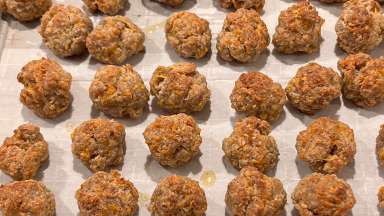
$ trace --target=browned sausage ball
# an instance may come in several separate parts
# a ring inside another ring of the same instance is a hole
[[[239,112],[243,112],[249,115],[254,115],[261,119],[269,121],[274,121],[278,119],[282,111],[287,99],[284,91],[280,84],[273,82],[273,80],[260,72],[248,72],[240,75],[239,79],[235,83],[234,89],[232,91],[230,98],[232,104],[232,108]]]
[[[259,12],[262,11],[263,8],[265,4],[265,0],[220,0],[222,8],[230,8],[232,7],[236,9],[242,8],[249,9],[253,9]]]
[[[187,177],[179,176],[174,175],[163,178],[157,186],[155,190],[152,195],[149,210],[153,216],[203,216],[207,208],[207,203],[204,191],[199,185],[199,183]]]
[[[310,1],[301,1],[291,6],[287,9],[281,12],[279,16],[279,22],[275,33],[273,37],[273,43],[277,51],[287,54],[298,53],[312,53],[318,51],[320,47],[321,37],[321,27],[324,23],[324,19],[318,15],[317,9],[308,2]]]
[[[293,106],[302,112],[311,115],[318,111],[326,108],[333,100],[338,98],[341,94],[341,79],[339,75],[331,68],[324,67],[316,63],[310,63],[300,68],[299,69],[296,74],[289,82],[285,90],[288,99]]]
[[[72,153],[94,172],[99,171],[107,171],[111,169],[122,165],[124,159],[125,137],[125,129],[123,125],[113,120],[97,119],[92,119],[82,123],[76,128],[74,130],[71,135],[72,141]]]
[[[11,15],[15,18],[20,21],[25,22],[31,21],[39,18],[50,8],[52,4],[52,0],[0,0],[0,12],[5,13],[7,13]]]
[[[374,0],[351,0],[345,3],[339,19],[336,24],[335,28],[337,36],[337,42],[339,47],[347,53],[351,53],[366,52],[370,51],[379,45],[383,41],[384,20],[379,3]]]
[[[320,2],[329,3],[342,3],[347,1],[349,0],[320,0]]]
[[[65,72],[59,64],[49,59],[44,58],[31,61],[22,68],[20,73],[16,76],[19,82],[24,85],[24,89],[21,90],[20,96],[20,100],[25,106],[33,111],[39,117],[51,119],[57,117],[65,112],[70,106],[72,102],[72,97],[70,93],[72,78],[71,74]]]
[[[238,169],[248,166],[251,166],[256,168],[263,173],[276,167],[278,160],[279,152],[274,138],[270,135],[271,129],[269,123],[252,116],[253,117],[248,117],[236,123],[234,130],[231,135],[223,140],[222,148],[225,154],[225,157],[230,161],[232,165]]]
[[[32,124],[28,123],[20,126],[15,130],[13,136],[5,138],[3,145],[0,148],[0,169],[4,172],[9,175],[16,180],[25,180],[33,178],[40,167],[42,163],[48,159],[48,145],[40,132],[40,128]]]
[[[89,95],[96,108],[108,115],[114,117],[122,117],[137,118],[142,115],[144,108],[148,107],[149,93],[140,75],[133,69],[132,65],[126,65],[121,67],[109,65],[103,67],[97,71],[93,81],[92,82],[89,89]]]
[[[375,59],[366,54],[358,53],[359,54],[350,55],[343,59],[339,60],[338,67],[341,73],[342,79],[343,84],[342,89],[343,96],[347,99],[351,101],[356,105],[360,107],[367,108],[372,107],[381,103],[384,101],[384,57],[382,57]]]
[[[192,63],[178,63],[168,67],[160,66],[154,71],[150,83],[150,88],[151,94],[155,96],[159,106],[173,113],[177,113],[184,112],[188,113],[201,111],[210,99],[211,92],[208,88],[205,76],[199,73],[196,68],[196,65]]]
[[[384,186],[383,186],[379,188],[378,195],[377,193],[379,203],[378,206],[383,209],[384,207]]]
[[[156,1],[165,5],[171,6],[172,7],[176,7],[184,3],[184,0],[154,0],[152,1]]]
[[[4,185],[0,185],[0,214],[4,216],[55,216],[55,199],[53,194],[43,183],[33,180],[26,180],[24,181],[18,181]]]
[[[202,142],[202,139],[200,135],[200,129],[192,117],[182,113],[182,114],[167,116],[160,116],[146,128],[143,134],[152,156],[154,159],[164,166],[179,167],[187,163],[200,152],[199,148]]]
[[[218,54],[223,60],[231,62],[231,61],[235,61],[243,63],[249,62],[266,50],[270,40],[267,27],[256,10],[240,8],[235,12],[228,14],[224,22],[222,29],[217,38],[217,46]]]
[[[228,184],[225,200],[227,206],[232,215],[237,216],[276,216],[280,215],[283,210],[287,200],[285,191],[282,183],[279,179],[266,176],[253,167],[246,167],[241,170],[239,175]]]
[[[145,36],[141,29],[130,20],[126,17],[122,16],[114,16],[112,17],[107,17],[102,20],[88,36],[86,42],[86,46],[90,54],[96,59],[101,62],[108,64],[121,64],[125,61],[130,57],[140,52],[144,51],[144,44]]]
[[[180,56],[186,58],[191,58],[200,59],[204,57],[210,50],[211,44],[211,40],[212,36],[208,21],[200,17],[193,13],[184,11],[175,13],[168,18],[166,22],[165,29],[166,36],[167,40],[170,45],[176,52]]]
[[[91,19],[84,13],[80,9],[73,6],[67,5],[56,5],[51,7],[49,11],[45,13],[41,20],[41,24],[39,33],[42,37],[44,44],[56,55],[64,57],[72,56],[82,54],[86,49],[85,45],[88,34],[92,31],[93,25]]]
[[[379,133],[376,139],[376,152],[379,163],[383,166],[384,166],[384,124],[380,126]]]
[[[99,11],[105,14],[110,15],[115,15],[124,8],[125,4],[127,0],[82,0],[87,7],[93,12],[95,12]]]
[[[314,171],[328,174],[332,174],[337,172],[352,161],[356,152],[356,143],[355,143],[353,130],[349,126],[342,122],[326,117],[320,117],[311,123],[306,130],[300,132],[297,138],[296,148],[299,158],[309,163],[310,167]]]
[[[295,207],[301,216],[312,216],[316,215],[333,216],[344,216],[348,214],[353,207],[356,201],[352,190],[349,184],[335,175],[325,175],[317,173],[310,174],[302,179],[295,188],[291,198]]]
[[[139,194],[136,188],[130,181],[123,178],[118,171],[113,170],[109,173],[101,171],[97,172],[85,181],[76,192],[76,197],[81,216],[108,216],[112,215],[117,216],[134,216],[138,209],[138,202]]]

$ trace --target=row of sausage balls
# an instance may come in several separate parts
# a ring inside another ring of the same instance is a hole
[[[89,17],[79,9],[73,6],[55,5],[46,12],[41,19],[40,33],[43,39],[43,43],[55,54],[62,57],[72,56],[81,54],[87,49],[94,58],[106,64],[122,64],[130,57],[144,50],[145,35],[141,29],[126,17],[120,16],[109,16],[104,19],[93,30],[93,24]],[[223,60],[228,61],[248,62],[253,60],[267,49],[270,39],[267,27],[257,11],[253,9],[246,9],[242,7],[235,12],[229,13],[226,18],[217,39],[217,46],[218,54]],[[384,20],[379,3],[375,0],[350,0],[343,4],[343,9],[336,25],[337,40],[339,47],[348,53],[368,52],[378,46],[383,41]],[[312,53],[319,50],[321,41],[321,30],[324,20],[308,1],[300,1],[280,13],[279,22],[273,37],[273,43],[277,51],[288,54],[301,53]],[[177,54],[183,57],[199,59],[207,55],[211,49],[211,32],[208,21],[190,12],[176,12],[168,18],[165,25],[165,29],[167,41],[175,50]]]

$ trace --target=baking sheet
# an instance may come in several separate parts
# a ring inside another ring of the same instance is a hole
[[[181,169],[169,169],[162,167],[149,156],[149,152],[142,136],[145,127],[163,112],[154,104],[150,103],[150,111],[138,120],[118,120],[126,125],[126,137],[127,149],[122,174],[133,182],[140,192],[140,206],[139,215],[149,215],[146,208],[151,194],[157,183],[162,177],[173,174],[184,175],[199,180],[206,193],[208,204],[207,215],[225,215],[224,197],[228,182],[239,173],[224,160],[221,145],[222,139],[230,134],[234,122],[240,117],[230,107],[229,95],[236,79],[243,72],[250,70],[262,71],[284,86],[295,73],[298,67],[311,61],[336,69],[338,58],[344,55],[336,46],[336,36],[333,29],[340,10],[340,5],[327,5],[312,1],[325,21],[322,33],[324,39],[320,52],[310,55],[282,55],[274,52],[272,45],[256,62],[244,65],[226,63],[217,58],[215,46],[216,37],[221,28],[224,18],[228,11],[219,8],[217,0],[187,0],[182,9],[170,9],[148,0],[131,0],[125,14],[141,27],[146,33],[146,52],[128,60],[142,76],[147,84],[153,70],[159,65],[169,65],[182,60],[166,45],[163,31],[164,21],[172,12],[184,9],[192,11],[209,20],[213,36],[212,52],[208,57],[194,62],[199,66],[198,70],[206,76],[212,93],[210,106],[194,116],[202,130],[203,143],[201,147],[202,155]],[[96,69],[102,66],[88,56],[66,59],[57,58],[41,44],[41,39],[38,33],[38,22],[21,24],[6,15],[0,21],[0,46],[1,50],[0,69],[0,139],[10,136],[16,127],[25,122],[31,122],[40,126],[43,134],[49,145],[50,158],[36,177],[45,183],[53,192],[56,198],[58,216],[75,215],[79,213],[74,195],[79,186],[92,173],[72,156],[70,146],[70,133],[74,127],[83,121],[103,115],[92,108],[88,93],[88,87]],[[297,133],[302,130],[315,118],[325,115],[331,116],[349,124],[354,129],[357,145],[357,152],[354,162],[338,174],[353,187],[357,201],[352,214],[356,216],[370,215],[374,216],[382,214],[378,209],[376,195],[378,187],[384,184],[384,169],[378,167],[374,151],[379,125],[383,123],[384,104],[368,110],[359,109],[341,98],[330,105],[328,109],[313,116],[306,116],[287,106],[280,120],[273,125],[272,135],[276,138],[280,153],[280,159],[276,171],[268,173],[283,181],[288,197],[288,203],[285,209],[285,215],[298,215],[293,209],[290,195],[300,178],[310,173],[308,166],[296,159],[295,141]],[[21,86],[17,81],[16,77],[22,66],[31,60],[40,58],[45,56],[51,58],[59,62],[73,76],[72,91],[74,98],[71,110],[57,120],[44,120],[35,116],[19,102],[18,97]],[[281,10],[287,8],[295,0],[267,0],[262,17],[267,24],[271,37],[277,22],[277,18]],[[55,1],[57,2],[82,6],[81,0]],[[384,49],[384,45],[373,51],[373,56],[382,56]],[[8,183],[12,179],[0,173],[0,183]],[[92,15],[94,25],[101,19],[101,15]]]

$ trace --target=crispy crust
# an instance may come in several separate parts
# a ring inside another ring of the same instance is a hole
[[[126,0],[82,0],[87,7],[93,12],[95,12],[99,11],[105,14],[110,15],[115,15],[124,8]]]
[[[378,205],[382,210],[384,207],[384,186],[383,186],[379,188],[377,196],[378,198]]]
[[[52,4],[52,0],[0,0],[0,12],[4,12],[9,14],[11,15],[18,20],[22,22],[27,22],[32,21],[39,18],[50,8]]]
[[[262,11],[263,8],[265,4],[265,0],[220,0],[221,6],[221,7],[226,8],[232,8],[232,7],[236,9],[243,8],[247,9],[251,9],[255,10],[259,12]]]
[[[376,139],[376,152],[378,160],[380,164],[380,165],[384,166],[384,124],[380,126],[379,133]]]

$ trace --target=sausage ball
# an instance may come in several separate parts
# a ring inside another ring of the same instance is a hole
[[[380,44],[383,40],[384,22],[384,18],[381,12],[380,6],[378,2],[374,0],[350,0],[344,4],[344,6],[340,16],[336,24],[335,28],[337,36],[337,45],[343,50],[348,53],[369,52]]]
[[[68,5],[56,5],[51,7],[49,11],[45,13],[41,20],[41,24],[39,33],[42,36],[43,42],[54,54],[58,56],[65,57],[77,55],[82,54],[86,49],[85,45],[87,36],[92,30],[93,26],[92,22],[89,17],[78,8]]]
[[[376,139],[376,150],[377,158],[379,162],[383,167],[384,165],[384,124],[380,126],[380,128],[379,133]]]
[[[259,12],[262,11],[263,8],[265,4],[265,0],[220,0],[221,6],[224,8],[230,8],[232,7],[236,9],[243,8],[247,9],[251,9],[255,10]]]
[[[42,118],[52,119],[59,116],[68,110],[72,102],[72,97],[70,93],[72,78],[71,74],[65,72],[59,64],[49,59],[43,58],[42,59],[31,61],[25,65],[17,76],[19,82],[24,85],[24,89],[21,90],[20,96],[20,100],[25,106],[31,110],[38,116]]]
[[[164,116],[160,116],[146,128],[143,134],[144,136],[145,142],[148,146],[151,153],[152,157],[162,165],[172,167],[179,167],[187,163],[200,152],[199,148],[202,142],[202,139],[200,135],[200,129],[195,121],[192,117],[185,114],[176,114],[178,115]]]
[[[324,67],[316,63],[310,63],[302,67],[300,67],[296,74],[289,82],[285,90],[288,99],[292,105],[300,111],[307,114],[312,115],[316,112],[327,107],[334,100],[338,98],[341,94],[341,79],[339,75],[331,68]]]
[[[185,58],[189,58],[200,59],[204,57],[210,50],[211,44],[211,40],[212,36],[208,21],[200,17],[193,13],[184,11],[175,13],[168,18],[165,26],[165,30],[167,41],[170,45],[175,50],[178,55]]]
[[[241,170],[239,175],[228,184],[225,200],[227,206],[232,215],[239,216],[248,216],[252,215],[263,216],[279,216],[283,210],[287,200],[285,191],[282,182],[278,179],[264,175],[255,168],[253,167],[246,167]]]
[[[90,11],[95,12],[99,11],[105,14],[110,15],[115,15],[124,8],[125,4],[127,0],[82,0],[86,6],[87,6]]]
[[[271,128],[268,122],[264,121],[252,116],[253,117],[248,117],[236,123],[234,130],[231,135],[223,140],[222,148],[225,154],[225,156],[235,168],[240,169],[244,167],[251,166],[264,173],[276,167],[278,161],[279,153],[275,139],[270,134],[271,132]]]
[[[299,214],[303,216],[324,215],[335,215],[344,216],[348,214],[353,207],[356,201],[352,190],[349,184],[335,175],[325,175],[317,173],[314,173],[305,177],[299,181],[292,194],[293,203]]]
[[[347,1],[349,0],[320,0],[320,2],[329,3],[342,3]]]
[[[42,183],[38,181],[32,180],[27,180],[23,181],[18,181],[4,185],[0,185],[0,215],[9,216],[55,216],[55,199],[53,193]]]
[[[97,71],[89,89],[89,94],[92,101],[96,108],[108,115],[114,117],[122,117],[137,118],[141,116],[145,108],[147,107],[149,98],[149,93],[140,75],[133,69],[132,65],[126,65],[121,67],[109,65],[103,67]]]
[[[163,4],[168,6],[175,7],[179,6],[184,3],[184,0],[153,0]]]
[[[52,4],[52,0],[0,0],[0,13],[7,13],[11,15],[18,20],[24,22],[32,21],[39,18],[50,8]]]
[[[205,76],[199,73],[196,68],[196,65],[192,63],[187,63],[178,63],[168,67],[160,66],[155,70],[150,81],[150,88],[151,94],[155,96],[158,104],[161,108],[173,113],[179,113],[184,112],[188,113],[201,111],[210,99],[211,92],[208,88]]]
[[[204,191],[199,185],[199,183],[187,177],[179,176],[174,175],[163,178],[157,186],[155,190],[152,195],[150,203],[149,210],[153,216],[185,216],[189,215],[198,216],[204,216],[207,209],[207,203]]]
[[[109,173],[100,171],[88,178],[85,181],[76,192],[76,197],[81,216],[107,216],[111,215],[120,216],[134,216],[138,209],[138,201],[139,195],[138,191],[135,187],[129,180],[125,180],[117,171],[114,170]]]
[[[74,130],[71,135],[72,141],[72,153],[76,156],[87,166],[94,172],[99,171],[107,171],[111,169],[122,165],[124,160],[125,138],[125,129],[123,125],[113,120],[97,119],[92,119],[82,123],[76,128]]]
[[[350,55],[343,59],[338,62],[338,67],[341,73],[343,85],[342,86],[342,93],[345,98],[351,101],[356,105],[363,108],[367,108],[372,107],[384,101],[384,57],[382,57],[375,59],[366,54],[358,53],[359,54]]]
[[[16,180],[25,180],[33,178],[40,167],[48,158],[48,145],[40,132],[40,128],[32,124],[27,123],[20,126],[15,130],[13,136],[6,138],[2,146],[0,146],[0,168],[3,172],[7,174]]]
[[[384,186],[383,186],[379,188],[378,195],[377,193],[379,203],[378,205],[382,210],[384,207]]]
[[[282,53],[288,54],[297,53],[312,53],[317,51],[320,49],[321,35],[321,28],[325,20],[317,14],[316,8],[309,3],[309,1],[301,1],[285,10],[280,13],[278,21],[278,25],[272,41],[276,50]]]
[[[266,50],[270,40],[267,27],[266,25],[259,15],[255,10],[241,8],[233,12],[228,14],[224,22],[222,29],[217,38],[217,45],[218,55],[224,60],[229,62],[236,61],[242,63],[249,62]]]
[[[130,57],[140,52],[144,51],[144,44],[145,36],[141,29],[126,17],[122,16],[114,16],[112,17],[107,17],[103,20],[100,23],[88,36],[86,40],[86,46],[90,54],[96,59],[101,62],[108,64],[112,64],[116,65],[121,64],[125,61]]]
[[[354,132],[349,126],[342,122],[326,117],[320,117],[311,123],[306,130],[300,132],[297,137],[296,148],[299,158],[304,161],[307,162],[313,171],[328,174],[332,174],[337,172],[348,164],[353,160],[356,153],[356,144],[354,138]]]
[[[280,84],[273,82],[273,80],[260,72],[248,72],[240,75],[239,79],[235,83],[235,85],[230,96],[230,99],[232,104],[232,108],[239,112],[243,112],[249,115],[254,115],[263,120],[266,120],[271,122],[277,120],[283,110],[283,107],[286,102],[286,96],[284,91]]]

